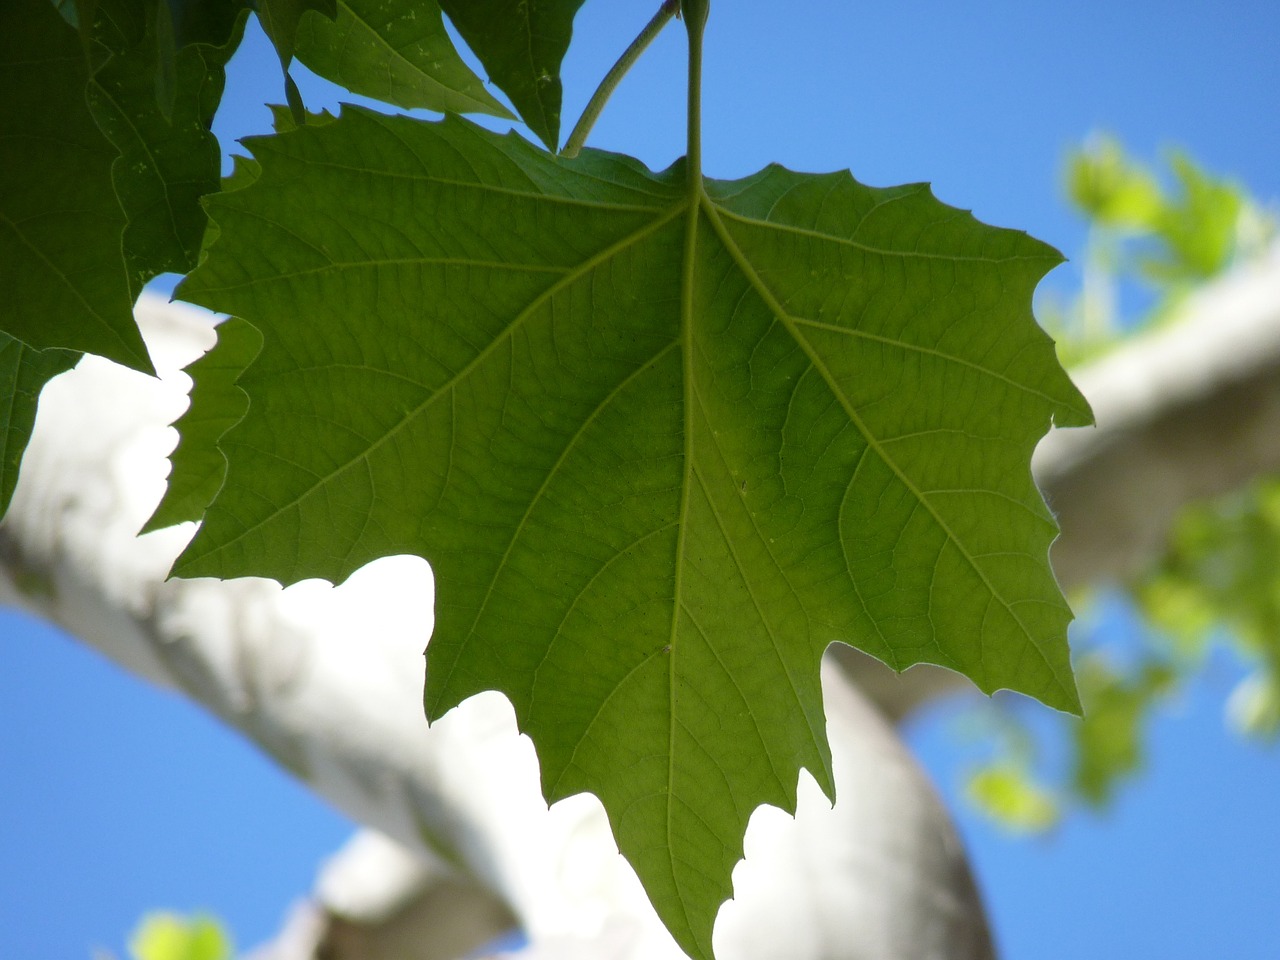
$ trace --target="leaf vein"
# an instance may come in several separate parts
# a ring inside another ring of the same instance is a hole
[[[737,244],[720,217],[721,210],[704,196],[701,202],[716,233],[747,280],[757,291],[766,305],[792,334],[815,368],[838,398],[846,414],[862,435],[869,446],[927,512],[983,583],[984,587],[999,601],[1053,674],[1055,682],[1061,687],[1062,683],[1039,642],[1013,608],[978,565],[946,521],[928,501],[898,463],[891,458],[844,393],[820,356],[796,328],[792,319]],[[753,224],[758,222],[735,218]]]

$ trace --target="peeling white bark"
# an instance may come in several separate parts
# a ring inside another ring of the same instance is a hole
[[[1097,429],[1054,432],[1039,448],[1032,467],[1064,531],[1052,553],[1055,571],[1067,587],[1123,578],[1141,569],[1162,550],[1172,519],[1184,504],[1232,491],[1256,477],[1280,471],[1280,244],[1276,245],[1264,256],[1194,294],[1167,325],[1131,340],[1073,376],[1094,408]]]
[[[433,589],[427,564],[415,558],[390,558],[368,565],[339,588],[311,581],[282,590],[269,581],[162,581],[170,563],[193,532],[191,525],[134,537],[162,492],[172,432],[165,427],[184,407],[184,378],[175,371],[210,345],[209,321],[181,308],[146,301],[139,314],[164,380],[154,380],[92,358],[48,386],[10,516],[0,530],[0,598],[46,617],[153,682],[183,691],[241,730],[351,817],[393,839],[413,857],[354,852],[319,889],[331,917],[318,925],[301,913],[291,932],[295,942],[342,936],[332,918],[364,916],[382,933],[436,924],[435,936],[409,938],[430,947],[421,958],[454,956],[518,917],[539,956],[656,959],[683,956],[654,916],[629,865],[617,854],[600,804],[586,795],[544,807],[531,742],[516,734],[511,708],[499,694],[476,696],[428,729],[421,710],[422,650],[430,631]],[[748,860],[734,872],[739,898],[726,908],[716,932],[719,960],[939,957],[967,960],[990,955],[983,913],[947,815],[893,732],[837,672],[824,674],[840,804],[832,811],[806,775],[796,821],[769,808],[757,812],[747,836]],[[376,890],[363,878],[371,855],[385,884]]]

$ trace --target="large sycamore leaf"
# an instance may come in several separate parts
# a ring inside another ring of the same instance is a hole
[[[459,56],[444,26],[440,8],[430,0],[338,0],[335,21],[318,15],[302,18],[296,35],[295,56],[314,72],[355,92],[406,108],[422,108],[442,112],[483,113],[510,118],[509,112],[485,90],[484,85]]]
[[[455,118],[436,125],[349,109],[335,122],[249,143],[262,169],[257,182],[208,201],[221,235],[179,295],[244,318],[264,332],[264,350],[238,383],[250,396],[249,414],[223,438],[228,479],[175,572],[184,576],[345,577],[372,557],[405,552],[427,557],[437,576],[437,621],[428,656],[426,707],[432,719],[481,689],[502,689],[537,747],[548,801],[589,790],[602,799],[620,844],[674,935],[691,955],[704,958],[750,813],[762,802],[792,810],[801,766],[832,792],[819,677],[819,657],[830,642],[850,642],[899,669],[924,660],[964,671],[981,689],[1016,688],[1064,710],[1078,710],[1064,634],[1070,615],[1046,561],[1055,526],[1030,478],[1029,454],[1050,423],[1085,424],[1091,416],[1030,314],[1031,291],[1059,255],[1023,234],[984,226],[917,185],[873,191],[844,174],[802,175],[774,166],[736,183],[688,178],[683,162],[659,175],[624,157],[589,150],[570,163]]]
[[[224,18],[188,22],[183,35],[201,38],[168,52],[174,68],[167,100],[157,94],[158,59],[167,56],[157,36],[158,23],[153,11],[135,0],[97,0],[95,38],[107,54],[86,94],[94,118],[120,153],[112,168],[112,184],[128,220],[123,236],[123,252],[134,297],[146,282],[164,271],[185,273],[195,266],[207,221],[200,198],[219,189],[221,153],[210,127],[224,87],[224,67],[239,42],[247,12],[230,9]]]
[[[92,352],[148,372],[152,368],[132,314],[132,298],[120,252],[125,217],[113,190],[110,171],[117,152],[98,128],[84,99],[90,68],[77,30],[66,22],[49,0],[6,0],[0,4],[0,202],[0,329],[36,349],[61,348]]]
[[[562,90],[560,66],[571,40],[573,19],[584,0],[441,0],[440,5],[484,66],[492,82],[505,92],[527,125],[551,151],[555,151],[559,141]]]

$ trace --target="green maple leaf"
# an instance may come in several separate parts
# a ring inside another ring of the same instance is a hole
[[[301,95],[289,72],[289,66],[294,56],[297,36],[303,16],[310,11],[332,21],[336,19],[338,13],[337,0],[257,0],[254,8],[264,32],[271,41],[276,51],[283,73],[287,103],[296,121],[300,126],[305,120],[305,111]]]
[[[294,55],[297,35],[304,15],[312,11],[332,21],[338,16],[337,0],[257,0],[254,6],[263,29],[275,48],[282,66],[287,68]]]
[[[217,444],[228,430],[242,419],[248,408],[248,398],[235,383],[261,350],[261,334],[251,325],[237,318],[231,318],[218,325],[216,346],[186,368],[194,383],[188,409],[174,425],[180,433],[179,444],[170,457],[172,468],[164,497],[141,532],[146,532],[179,523],[199,520],[223,484],[227,464]]]
[[[558,145],[562,94],[560,66],[571,40],[573,19],[584,0],[442,0],[441,7],[484,66],[492,82],[505,92],[529,128],[554,152]]]
[[[360,94],[408,108],[422,108],[442,112],[483,113],[510,118],[510,113],[484,89],[482,81],[463,63],[445,29],[440,8],[429,0],[339,0],[335,21],[318,16],[303,18],[297,30],[295,52],[298,59],[318,74]]]
[[[344,577],[375,556],[412,552],[430,560],[437,578],[437,619],[428,657],[426,708],[432,719],[481,689],[502,689],[537,747],[548,801],[589,790],[602,798],[620,845],[680,944],[697,958],[710,956],[710,934],[751,812],[762,802],[793,810],[800,766],[832,793],[818,663],[829,642],[851,642],[899,669],[924,660],[964,671],[985,691],[1010,686],[1064,709],[1078,709],[1064,635],[1069,616],[1046,559],[1056,528],[1030,478],[1029,453],[1050,423],[1087,424],[1090,414],[1030,314],[1031,291],[1059,255],[1024,234],[992,228],[938,202],[924,185],[874,191],[844,174],[802,175],[774,166],[740,182],[705,181],[682,162],[658,175],[627,158],[591,150],[568,162],[453,118],[436,125],[348,108],[336,122],[248,142],[261,168],[258,181],[207,202],[221,235],[179,295],[254,323],[264,333],[264,350],[238,382],[252,399],[247,417],[223,438],[228,480],[175,571],[184,576]]]
[[[224,67],[238,45],[245,20],[244,12],[230,19],[213,18],[210,10],[200,40],[167,52],[172,58],[171,84],[165,97],[158,95],[156,78],[163,52],[157,39],[157,20],[132,0],[98,0],[95,39],[109,52],[87,89],[87,100],[97,123],[121,154],[111,167],[113,188],[128,219],[123,235],[123,252],[132,292],[135,297],[148,280],[165,271],[184,273],[195,266],[207,221],[200,198],[219,189],[221,154],[210,127],[224,87]],[[202,23],[191,22],[183,32],[190,35]]]
[[[193,44],[202,44],[214,47],[222,47],[240,29],[245,12],[251,8],[250,0],[162,0],[167,12],[174,44],[178,50]],[[104,0],[94,0],[95,6]]]
[[[111,167],[117,153],[93,119],[84,97],[91,71],[79,36],[48,0],[8,0],[0,5],[0,211],[0,289],[4,292],[0,329],[36,349],[61,348],[95,353],[147,372],[152,368],[132,315],[132,298],[121,256],[121,236],[127,222],[111,185]]]

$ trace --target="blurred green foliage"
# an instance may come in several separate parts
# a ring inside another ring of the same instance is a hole
[[[1179,673],[1167,663],[1150,658],[1134,671],[1117,670],[1102,653],[1096,652],[1083,658],[1077,665],[1077,679],[1087,706],[1085,716],[1072,726],[1074,747],[1070,787],[1079,798],[1096,807],[1108,803],[1123,778],[1140,770],[1143,758],[1143,721],[1151,708],[1171,691]]]
[[[1082,280],[1080,292],[1065,302],[1048,296],[1039,308],[1042,322],[1059,343],[1060,356],[1068,366],[1090,360],[1114,346],[1123,336],[1169,319],[1185,296],[1237,264],[1257,256],[1276,234],[1275,220],[1236,182],[1208,172],[1182,150],[1168,150],[1165,175],[1129,155],[1114,138],[1098,135],[1068,156],[1064,178],[1066,195],[1088,223],[1087,241],[1081,256]],[[1136,291],[1145,308],[1128,314],[1121,309],[1122,293]]]
[[[1001,759],[975,769],[966,782],[966,795],[969,801],[1012,831],[1022,833],[1040,833],[1056,825],[1061,815],[1059,800],[1055,792],[1037,783],[1027,767],[1015,760]]]
[[[1194,506],[1181,516],[1165,553],[1151,570],[1132,585],[1133,596],[1148,618],[1186,656],[1200,658],[1214,639],[1231,644],[1252,668],[1228,699],[1228,715],[1240,732],[1275,741],[1280,735],[1280,478],[1267,478],[1225,498]]]
[[[129,952],[131,960],[232,960],[234,951],[231,939],[220,922],[208,915],[198,914],[188,918],[169,912],[155,912],[144,916],[130,939]]]
[[[1072,806],[1103,808],[1144,764],[1145,726],[1154,712],[1201,672],[1215,646],[1226,645],[1245,666],[1245,674],[1226,702],[1227,717],[1241,734],[1272,741],[1280,738],[1280,479],[1266,478],[1226,497],[1187,508],[1175,524],[1162,555],[1121,589],[1139,635],[1136,651],[1118,652],[1097,636],[1099,625],[1086,615],[1073,629],[1077,676],[1085,712],[1082,720],[1061,719],[1058,732],[1066,744],[1065,762],[1049,763],[1049,747],[1025,725],[1014,701],[996,699],[984,707],[1001,718],[987,727],[992,756],[968,772],[967,796],[980,810],[1016,833],[1049,830]],[[1084,362],[1106,352],[1126,337],[1174,319],[1183,300],[1206,283],[1263,252],[1276,238],[1275,219],[1237,183],[1207,172],[1182,151],[1169,151],[1165,176],[1129,155],[1113,138],[1097,137],[1069,156],[1064,179],[1067,195],[1089,224],[1081,292],[1067,303],[1044,303],[1041,314],[1067,364]],[[1119,306],[1134,289],[1142,292],[1143,310],[1127,316]],[[1090,597],[1080,596],[1074,605],[1089,607]]]
[[[1068,193],[1074,204],[1096,227],[1108,229],[1148,240],[1136,261],[1139,272],[1156,284],[1167,286],[1202,282],[1220,273],[1232,260],[1240,233],[1240,218],[1247,202],[1243,189],[1231,182],[1208,174],[1182,151],[1171,151],[1168,162],[1176,186],[1171,192],[1162,187],[1153,171],[1128,156],[1114,139],[1100,138],[1096,143],[1070,155],[1066,177]]]
[[[1122,229],[1145,230],[1158,220],[1163,206],[1163,193],[1152,172],[1131,159],[1116,141],[1108,137],[1101,137],[1090,147],[1081,148],[1070,155],[1066,173],[1066,186],[1070,201],[1094,223]]]

